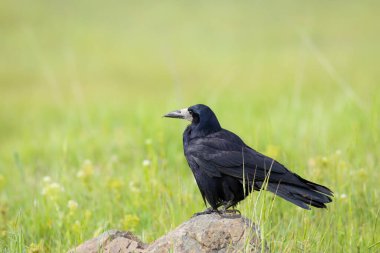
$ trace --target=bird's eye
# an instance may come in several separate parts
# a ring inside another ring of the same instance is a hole
[[[193,115],[194,111],[191,109],[188,110],[191,115]]]

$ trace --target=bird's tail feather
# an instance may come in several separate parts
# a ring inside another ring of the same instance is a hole
[[[332,200],[331,198],[333,195],[332,191],[326,187],[306,180],[302,178],[297,175],[294,176],[297,176],[300,182],[296,184],[293,183],[279,182],[274,183],[269,181],[267,186],[267,190],[271,191],[271,192],[300,207],[309,210],[311,205],[318,208],[326,208],[325,204],[331,202]]]

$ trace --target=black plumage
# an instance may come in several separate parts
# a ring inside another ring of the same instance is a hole
[[[258,152],[248,146],[235,134],[222,128],[212,110],[207,106],[200,104],[166,114],[165,117],[188,119],[192,123],[184,130],[183,137],[184,154],[193,173],[204,201],[209,203],[211,208],[204,212],[217,211],[220,206],[224,211],[240,202],[253,190],[260,190],[265,187],[269,191],[302,208],[308,209],[312,206],[319,208],[326,208],[325,204],[331,202],[333,194],[331,190],[324,186],[309,181],[290,171],[277,161]]]

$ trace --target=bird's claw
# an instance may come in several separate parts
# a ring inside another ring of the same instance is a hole
[[[227,210],[223,210],[219,213],[224,214],[237,214],[241,215],[241,212],[239,210],[235,209],[229,209]]]
[[[218,212],[221,217],[226,218],[234,218],[241,217],[241,212],[239,210],[235,209],[228,209],[222,208],[224,209],[219,212]]]
[[[216,213],[220,215],[221,217],[226,218],[234,218],[239,217],[241,216],[241,212],[239,210],[235,209],[227,209],[224,207],[223,206],[222,210],[214,209],[211,207],[209,208],[208,208],[202,212],[198,212],[194,214],[193,215],[192,217],[200,216],[200,215]]]

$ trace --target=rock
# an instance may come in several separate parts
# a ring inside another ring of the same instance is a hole
[[[229,216],[223,217],[215,213],[213,214],[202,215],[194,217],[167,234],[153,242],[146,250],[146,252],[214,252],[241,252],[245,250],[248,252],[261,252],[259,230],[249,219],[239,216]],[[246,246],[244,249],[244,245],[249,242]]]
[[[145,252],[146,245],[142,242],[134,235],[130,232],[124,232],[115,230],[111,230],[104,233],[97,237],[87,241],[73,249],[72,249],[67,253],[96,253],[100,252],[107,253],[132,253],[130,252],[136,253]]]
[[[261,245],[259,229],[248,219],[238,215],[230,216],[221,216],[215,213],[196,216],[185,222],[175,229],[155,241],[149,245],[146,245],[130,232],[124,232],[112,230],[104,233],[98,237],[90,240],[69,251],[69,253],[95,253],[99,252],[110,253],[151,253],[156,252],[160,253],[173,252],[203,252],[207,253],[240,252],[261,252]]]

